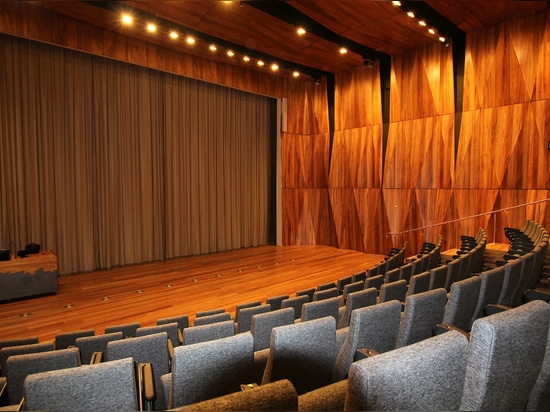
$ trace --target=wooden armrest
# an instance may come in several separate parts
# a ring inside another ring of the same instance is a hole
[[[90,365],[100,363],[103,361],[103,352],[93,352],[91,357],[90,364]]]
[[[542,300],[548,303],[550,303],[550,294],[539,290],[534,290],[530,289],[525,291],[524,295],[525,299],[529,302],[535,300]]]
[[[358,348],[354,356],[354,361],[355,361],[367,358],[378,355],[380,353],[376,351],[376,350],[368,348]]]
[[[155,388],[152,369],[152,365],[149,363],[139,363],[138,366],[138,378],[140,411],[154,411],[154,402],[156,397]]]

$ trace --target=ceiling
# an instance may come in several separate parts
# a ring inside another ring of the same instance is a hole
[[[537,14],[549,8],[549,1],[467,0],[452,0],[402,1],[402,6],[394,6],[390,0],[303,0],[278,1],[260,0],[236,1],[202,0],[145,0],[109,2],[101,1],[29,1],[28,3],[142,40],[185,53],[265,71],[275,62],[280,66],[279,73],[290,73],[296,70],[314,77],[330,73],[344,72],[373,60],[387,58],[430,43],[438,43],[440,35],[446,38],[441,44],[460,41],[464,43],[465,33],[480,31],[506,20]],[[124,11],[133,16],[131,24],[123,24],[120,17]],[[145,25],[153,21],[157,28],[154,33],[146,31]],[[173,30],[180,34],[177,39],[171,39],[168,33]],[[301,36],[297,34],[297,27],[303,27],[307,32]],[[186,36],[194,36],[195,44],[187,44]],[[416,15],[413,19],[407,15],[406,11],[413,11]],[[208,50],[211,44],[218,46],[216,51]],[[347,53],[339,53],[340,47],[346,47]],[[428,27],[435,29],[436,34],[429,34]],[[258,66],[258,60],[265,62],[265,67]],[[229,50],[235,53],[233,57],[226,55]],[[426,22],[426,27],[419,24],[421,19]],[[243,60],[246,55],[250,61]]]

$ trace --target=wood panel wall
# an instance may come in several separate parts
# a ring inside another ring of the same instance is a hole
[[[456,116],[454,104],[452,45],[447,48],[439,44],[428,45],[392,58],[390,101],[390,120],[385,154],[383,145],[379,68],[360,67],[348,73],[337,74],[335,81],[335,129],[332,143],[329,131],[326,85],[280,77],[184,55],[46,11],[23,2],[1,2],[0,7],[0,31],[257,93],[287,100],[287,129],[283,134],[283,240],[285,244],[323,244],[375,253],[386,253],[389,247],[409,243],[410,254],[418,250],[423,240],[434,241],[442,234],[446,247],[455,247],[460,234],[474,234],[480,226],[488,230],[490,241],[505,242],[502,226],[522,226],[526,217],[550,227],[550,205],[544,203],[494,214],[489,213],[550,197],[550,152],[547,148],[550,132],[550,12],[506,22],[482,32],[467,34],[463,114]],[[459,136],[454,135],[456,119],[461,119]],[[432,225],[428,229],[415,231],[409,229]],[[403,234],[387,237],[388,231]],[[442,221],[457,221],[440,227]],[[477,214],[475,219],[459,220]]]

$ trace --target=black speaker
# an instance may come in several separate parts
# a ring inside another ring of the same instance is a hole
[[[9,249],[0,249],[0,261],[9,261],[11,258],[11,254]]]

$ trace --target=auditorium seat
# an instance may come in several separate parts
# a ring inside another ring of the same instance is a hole
[[[532,389],[541,370],[547,342],[550,322],[550,305],[541,301],[533,301],[512,309],[478,319],[473,323],[469,347],[464,387],[460,410],[524,410],[527,404]]]
[[[407,296],[424,292],[428,291],[430,283],[431,278],[431,274],[428,270],[411,276],[406,294]]]
[[[459,410],[465,374],[468,340],[462,333],[452,331],[408,346],[355,362],[350,369],[344,410],[351,411],[411,410],[430,411]]]
[[[170,360],[168,344],[168,334],[164,332],[154,334],[150,334],[129,339],[125,339],[108,342],[106,347],[105,356],[105,361],[110,361],[128,358],[133,358],[135,365],[149,363],[152,367],[153,378],[155,391],[154,410],[165,410],[167,405],[161,380],[161,376],[170,372]]]
[[[432,336],[436,325],[441,323],[443,318],[447,296],[445,289],[441,288],[434,290],[407,296],[405,303],[405,308],[402,317],[396,345],[398,347],[409,345],[428,338]]]
[[[241,391],[241,385],[252,384],[255,377],[253,347],[253,338],[250,332],[245,332],[234,336],[207,342],[181,346],[174,349],[171,373],[164,375],[162,379],[165,390],[165,394],[169,393],[168,408],[174,408],[203,401],[236,392]]]
[[[136,330],[136,337],[147,336],[145,335],[156,334],[162,332],[166,332],[168,337],[173,347],[176,347],[181,345],[178,323],[173,322],[172,323],[156,325],[155,326],[141,327]]]
[[[380,288],[378,299],[378,303],[386,302],[392,300],[397,300],[400,302],[404,302],[406,297],[407,289],[407,282],[404,280],[399,280],[389,283],[384,283]]]
[[[215,323],[222,322],[230,320],[233,321],[231,318],[231,314],[228,312],[223,312],[219,313],[201,316],[196,317],[194,322],[194,326],[198,326],[210,324]]]
[[[24,396],[23,387],[23,383],[27,376],[36,373],[60,369],[71,368],[75,368],[80,366],[80,361],[79,350],[76,348],[70,348],[51,351],[23,354],[10,356],[7,360],[6,366],[7,370],[7,388],[9,404],[12,405],[18,404]]]
[[[547,339],[545,352],[543,362],[539,374],[530,394],[526,409],[528,411],[546,411],[550,410],[550,327]]]
[[[332,297],[334,298],[325,299],[311,302],[307,302],[302,305],[302,308],[300,320],[304,322],[325,317],[328,316],[332,316],[337,322],[338,318],[338,314],[340,298],[338,297]]]
[[[235,310],[235,315],[234,319],[235,323],[238,323],[240,318],[240,311],[247,308],[259,306],[263,303],[259,300],[255,300],[255,301],[237,304]]]
[[[337,287],[333,287],[333,288],[318,290],[313,294],[313,301],[317,301],[321,300],[334,298],[339,296],[339,292]]]
[[[184,329],[183,334],[183,345],[189,345],[207,341],[210,341],[235,335],[235,324],[233,320],[226,320],[228,321],[218,322],[210,324],[195,326]]]
[[[26,344],[22,345],[10,346],[3,347],[0,351],[0,362],[2,373],[6,377],[6,362],[9,357],[15,355],[52,351],[54,350],[54,342],[41,342],[43,343]]]
[[[294,316],[295,320],[299,319],[301,315],[302,306],[303,304],[308,302],[309,300],[308,296],[303,295],[303,296],[292,297],[284,300],[282,301],[281,308],[286,308],[290,307],[294,309]]]
[[[375,305],[357,309],[352,312],[349,329],[345,340],[336,357],[332,378],[333,381],[339,381],[346,378],[350,367],[354,360],[358,349],[366,348],[381,353],[395,349],[396,341],[400,323],[402,306],[400,301],[393,300]]]
[[[240,309],[239,322],[235,324],[236,333],[241,333],[250,331],[253,316],[262,313],[271,312],[271,307],[269,304],[259,305]]]
[[[316,291],[314,287],[310,287],[312,288],[307,288],[296,292],[295,296],[304,296],[302,295],[308,296],[308,300],[309,302],[313,301],[313,296],[315,292]]]
[[[140,327],[140,322],[131,322],[133,323],[128,323],[116,325],[110,325],[105,327],[104,334],[108,334],[116,332],[122,332],[124,338],[135,337],[137,329]]]
[[[24,385],[25,397],[25,406],[26,410],[75,411],[106,411],[110,410],[129,411],[139,410],[134,369],[134,361],[130,358],[126,359],[47,372],[30,375],[25,381]]]
[[[446,305],[442,323],[456,327],[464,331],[470,331],[470,323],[476,309],[479,298],[481,283],[481,278],[478,276],[472,276],[468,278],[452,284]]]
[[[430,276],[429,290],[440,288],[445,288],[447,276],[447,264],[442,264],[429,270]]]
[[[87,336],[93,336],[95,333],[94,329],[87,329],[83,330],[79,330],[67,332],[60,333],[56,334],[54,342],[55,342],[55,349],[57,350],[62,349],[66,349],[71,346],[74,346],[77,338]]]
[[[197,311],[195,315],[195,318],[199,317],[208,316],[214,315],[226,312],[224,308],[214,308],[216,309],[211,309],[207,310]]]
[[[505,267],[497,267],[490,270],[483,272],[479,275],[480,281],[480,290],[477,304],[469,324],[468,330],[470,330],[474,321],[479,318],[485,316],[485,310],[488,304],[498,304],[498,300],[503,286],[505,271]]]
[[[287,379],[291,381],[299,395],[329,384],[334,363],[334,356],[336,325],[335,319],[331,317],[324,318],[273,328],[272,333],[268,359],[261,385],[281,379]]]
[[[380,287],[384,282],[384,277],[383,273],[378,275],[370,277],[369,278],[368,276],[365,282],[365,289],[374,288],[378,289],[379,291]]]
[[[281,309],[281,305],[282,301],[289,298],[290,297],[287,293],[282,295],[272,296],[267,298],[265,303],[270,305],[272,311]]]
[[[359,308],[373,305],[377,303],[378,290],[373,287],[361,291],[355,292],[350,293],[347,298],[345,307],[339,307],[339,312],[338,329],[344,328],[348,326],[350,321],[351,314],[354,310]]]
[[[77,338],[75,344],[80,350],[81,364],[89,364],[95,352],[100,353],[104,355],[106,347],[108,342],[115,340],[119,340],[124,338],[123,333],[119,331],[120,332],[106,333],[101,335],[89,336]]]
[[[351,293],[359,291],[364,290],[364,282],[362,281],[357,281],[345,285],[342,293],[340,296],[340,301],[339,305],[341,306],[345,306],[347,298],[347,296]]]

